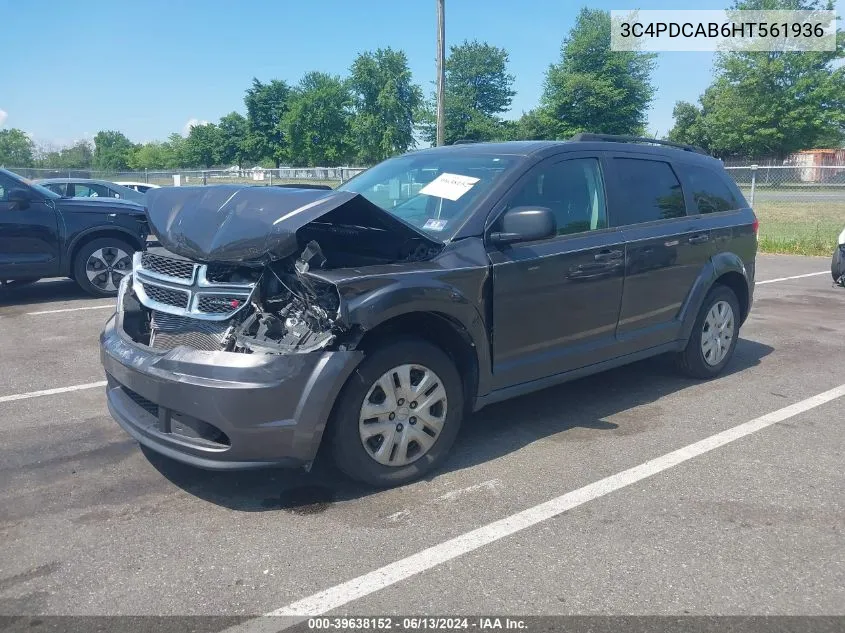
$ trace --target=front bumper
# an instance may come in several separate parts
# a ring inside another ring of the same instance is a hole
[[[109,320],[100,336],[101,358],[107,377],[107,402],[111,414],[126,431],[142,444],[166,456],[198,467],[217,470],[243,469],[270,466],[301,466],[309,464],[315,457],[333,404],[342,386],[363,357],[363,352],[321,352],[287,355],[266,355],[200,351],[181,346],[164,353],[132,342],[122,330],[119,312]]]

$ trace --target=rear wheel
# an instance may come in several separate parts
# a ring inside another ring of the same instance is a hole
[[[734,292],[726,286],[718,284],[711,289],[701,307],[685,350],[677,355],[677,364],[682,373],[695,378],[711,378],[717,376],[729,362],[734,352],[737,343],[740,318],[740,311],[738,301]]]
[[[131,245],[124,241],[109,237],[93,239],[78,251],[74,264],[74,277],[79,286],[89,294],[100,297],[115,296],[120,282],[126,274],[131,273],[132,261],[132,255],[135,250]]]
[[[332,423],[331,449],[336,465],[349,477],[377,487],[390,487],[405,484],[421,477],[443,462],[457,435],[463,413],[463,389],[460,377],[450,358],[439,348],[421,340],[401,340],[386,345],[367,356],[345,385],[336,403]]]

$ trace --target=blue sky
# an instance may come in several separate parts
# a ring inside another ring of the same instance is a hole
[[[234,109],[243,112],[243,95],[253,76],[263,80],[278,78],[294,83],[310,69],[345,75],[356,53],[387,46],[405,50],[416,82],[430,93],[435,74],[435,0],[335,0],[256,2],[229,0],[146,0],[142,2],[107,0],[0,0],[2,78],[0,95],[2,126],[21,128],[41,143],[63,144],[91,137],[100,129],[119,129],[136,142],[166,138],[172,131],[182,131],[190,119],[214,121]],[[509,50],[511,71],[516,77],[512,117],[537,105],[547,65],[558,60],[561,43],[583,2],[561,0],[446,0],[446,46],[477,38]],[[712,53],[661,53],[653,79],[658,91],[649,115],[649,131],[663,134],[672,126],[672,105],[678,100],[696,100],[712,79]],[[654,9],[678,7],[677,2],[602,0],[589,5],[606,9]],[[728,2],[699,0],[696,9],[725,8]]]

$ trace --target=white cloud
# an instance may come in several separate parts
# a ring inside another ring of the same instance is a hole
[[[186,123],[183,128],[183,135],[187,136],[189,134],[192,127],[199,126],[208,125],[209,121],[205,120],[201,120],[196,118],[190,118]]]
[[[2,127],[4,123],[8,116],[7,112],[1,109],[0,110],[0,127]]]

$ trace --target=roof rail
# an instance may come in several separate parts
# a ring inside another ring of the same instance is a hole
[[[707,151],[700,147],[691,145],[644,137],[640,137],[628,135],[619,135],[586,133],[582,132],[574,135],[568,140],[573,141],[590,141],[611,142],[636,143],[662,145],[706,155],[708,155]]]
[[[452,145],[469,144],[479,143],[480,141],[469,139],[460,139],[453,142]]]

